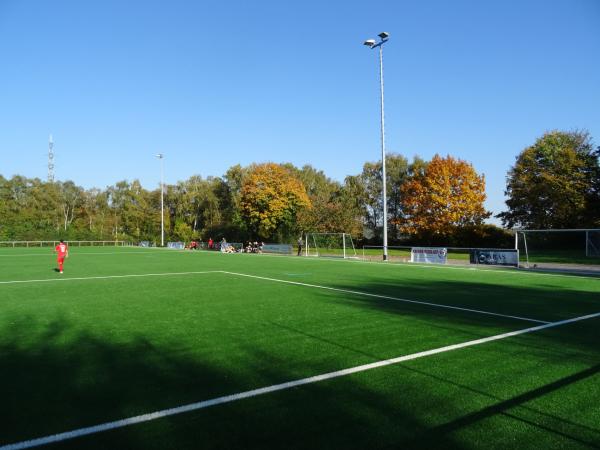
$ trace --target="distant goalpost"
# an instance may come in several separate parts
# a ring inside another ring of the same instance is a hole
[[[600,258],[600,229],[548,229],[544,230],[515,230],[515,247],[524,257],[527,267],[531,263],[573,263],[577,264],[594,263]]]
[[[357,258],[356,250],[351,235],[347,233],[306,233],[304,243],[304,256],[331,257],[335,257],[347,259],[350,258]]]

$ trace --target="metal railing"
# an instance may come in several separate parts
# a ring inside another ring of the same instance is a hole
[[[61,240],[13,240],[11,241],[0,241],[0,247],[45,247],[56,246]],[[131,246],[134,244],[128,241],[114,240],[107,241],[79,240],[64,240],[70,246]]]

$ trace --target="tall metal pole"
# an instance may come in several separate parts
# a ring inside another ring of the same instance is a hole
[[[380,78],[381,106],[381,139],[382,161],[382,180],[383,202],[383,260],[388,260],[388,247],[387,224],[387,204],[386,173],[386,162],[385,139],[384,101],[384,88],[383,65],[383,45],[379,45]]]
[[[388,225],[387,220],[387,191],[386,162],[385,139],[385,126],[384,103],[384,87],[383,64],[383,45],[389,40],[389,33],[383,32],[378,35],[381,41],[377,42],[373,39],[368,39],[363,43],[371,49],[379,48],[380,89],[381,107],[381,140],[382,162],[382,196],[383,203],[382,207],[383,211],[383,259],[384,261],[388,260],[388,242],[387,229]]]
[[[164,247],[164,165],[163,161],[164,155],[162,154],[155,155],[160,159],[161,171],[161,181],[160,185],[161,189],[161,247]]]

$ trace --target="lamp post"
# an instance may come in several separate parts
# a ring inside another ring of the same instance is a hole
[[[381,41],[377,42],[373,39],[366,40],[363,44],[372,49],[379,48],[380,89],[381,107],[381,140],[382,162],[382,179],[383,201],[383,259],[385,262],[388,258],[387,220],[387,203],[386,180],[386,163],[385,140],[384,106],[384,89],[383,66],[383,44],[387,42],[389,38],[389,33],[385,32],[382,32],[378,35]]]
[[[160,184],[161,190],[161,247],[164,247],[164,165],[163,160],[164,156],[161,152],[155,156],[160,160],[161,172],[161,180]]]

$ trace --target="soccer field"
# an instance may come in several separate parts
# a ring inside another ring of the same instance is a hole
[[[524,272],[512,269],[480,269],[376,263],[333,259],[112,247],[72,247],[62,275],[55,272],[55,258],[49,248],[0,248],[0,450],[39,447],[57,449],[224,449],[241,448],[306,449],[438,448],[451,449],[512,448],[553,449],[600,448],[600,278]]]

